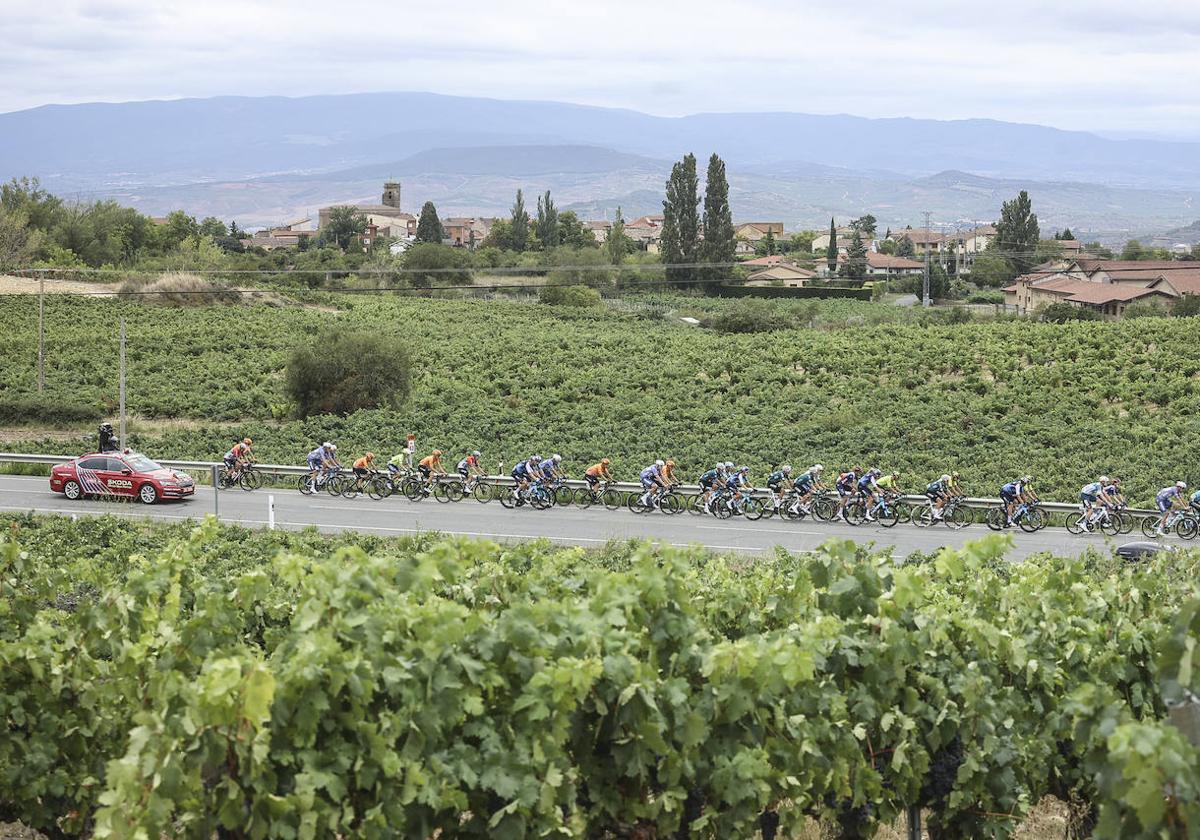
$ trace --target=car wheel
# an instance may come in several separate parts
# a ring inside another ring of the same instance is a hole
[[[63,488],[63,495],[69,500],[78,500],[82,495],[81,486],[74,480],[66,482]]]
[[[138,494],[140,501],[147,505],[154,504],[158,499],[158,493],[153,484],[147,483],[142,485]]]

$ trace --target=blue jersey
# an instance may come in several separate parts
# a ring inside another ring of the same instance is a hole
[[[1102,490],[1107,495],[1116,497],[1120,494],[1120,490],[1118,486],[1114,484],[1111,484]]]
[[[785,474],[780,470],[771,473],[767,480],[767,485],[775,485],[780,483],[785,479]]]
[[[522,461],[515,466],[512,473],[515,477],[525,478],[529,476],[528,462]]]
[[[1098,482],[1093,482],[1081,488],[1081,495],[1093,498],[1098,497],[1102,489],[1102,485]]]
[[[1192,494],[1191,499],[1191,504],[1195,505],[1200,506],[1200,490],[1198,490]]]
[[[876,477],[872,473],[867,473],[858,480],[857,486],[860,491],[867,491],[871,489]]]
[[[1023,482],[1018,481],[1006,484],[1002,487],[1001,492],[1004,495],[1018,496],[1024,493],[1025,487]]]
[[[748,478],[746,475],[739,472],[732,475],[728,480],[728,485],[733,488],[748,485]]]
[[[318,447],[307,454],[307,460],[310,462],[317,462],[325,460],[325,451],[323,447]]]
[[[799,475],[793,482],[793,486],[798,490],[806,492],[813,484],[815,481],[815,477],[812,473],[804,472]]]
[[[642,470],[640,476],[643,481],[654,481],[659,479],[659,472],[657,466],[652,465]]]
[[[552,460],[546,460],[541,463],[541,472],[544,477],[552,477],[556,466]]]
[[[947,488],[945,483],[940,479],[939,479],[927,485],[926,493],[932,495],[944,493]]]
[[[842,489],[849,489],[855,486],[858,478],[856,474],[852,471],[839,475],[837,482],[837,486]]]
[[[702,484],[715,482],[720,474],[717,470],[713,469],[703,473],[698,482]]]
[[[1156,501],[1161,504],[1165,504],[1180,496],[1181,494],[1180,490],[1176,487],[1172,486],[1159,491],[1156,496]]]

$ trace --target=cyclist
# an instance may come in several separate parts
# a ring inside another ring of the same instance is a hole
[[[585,471],[584,478],[587,483],[589,491],[596,495],[601,481],[608,482],[613,481],[613,475],[610,468],[611,460],[605,456],[597,463],[589,467]]]
[[[665,492],[667,485],[662,471],[665,465],[664,460],[658,459],[655,463],[643,469],[639,475],[644,492],[640,500],[643,507],[657,506],[657,498],[652,501],[652,497],[661,492]]]
[[[528,492],[531,483],[540,473],[539,466],[541,459],[539,455],[534,454],[527,459],[519,462],[510,473],[517,483],[517,498],[518,504],[522,504],[524,499]]]
[[[388,473],[394,477],[409,467],[410,461],[410,457],[408,451],[402,451],[391,458],[388,462],[386,466]]]
[[[784,498],[785,490],[782,483],[790,480],[792,469],[791,465],[785,464],[779,469],[770,473],[767,479],[767,487],[771,490],[774,495],[774,508],[777,512]]]
[[[236,443],[224,456],[223,460],[231,481],[236,481],[240,475],[243,468],[252,461],[252,446],[253,442],[250,437],[246,437],[241,441]]]
[[[427,488],[432,485],[432,475],[445,475],[446,473],[442,466],[441,460],[442,452],[440,449],[433,449],[430,455],[421,460],[418,465],[418,470],[424,480]]]
[[[1104,493],[1107,498],[1107,502],[1112,509],[1119,509],[1125,507],[1127,503],[1127,499],[1123,495],[1121,487],[1121,479],[1118,477],[1112,477],[1107,487],[1105,488]]]
[[[1003,485],[1000,491],[1000,498],[1005,507],[1007,523],[1006,527],[1014,526],[1013,516],[1018,504],[1031,504],[1037,501],[1037,497],[1032,487],[1033,477],[1028,474],[1016,480]]]
[[[475,450],[457,463],[456,470],[466,483],[474,476],[484,476],[484,471],[481,461],[481,451]]]
[[[1086,516],[1085,520],[1089,525],[1094,520],[1101,506],[1108,506],[1106,490],[1109,480],[1107,476],[1101,476],[1098,480],[1088,483],[1081,488],[1080,495],[1081,512]]]
[[[682,483],[675,475],[676,467],[676,462],[672,459],[667,459],[662,469],[662,475],[664,480],[668,487],[672,487],[677,486]]]
[[[1156,503],[1161,516],[1155,531],[1157,536],[1165,536],[1164,527],[1169,517],[1174,511],[1185,507],[1184,498],[1184,492],[1187,488],[1185,481],[1179,480],[1172,486],[1160,490],[1156,495]]]
[[[307,465],[310,471],[308,477],[309,483],[314,492],[316,491],[316,484],[318,476],[322,471],[341,467],[336,458],[336,445],[331,442],[327,441],[308,453],[307,458]]]
[[[807,514],[808,507],[814,494],[822,489],[820,482],[820,478],[824,468],[822,464],[815,464],[796,477],[793,482],[793,486],[798,495],[797,505]]]
[[[856,466],[847,471],[840,474],[835,483],[835,487],[839,496],[839,502],[836,517],[846,522],[845,509],[849,502],[857,492],[857,484],[862,471],[862,467]]]
[[[711,502],[714,490],[724,487],[728,479],[725,462],[718,462],[714,468],[708,470],[699,477],[698,484],[702,491],[703,508],[705,513],[711,513]]]
[[[872,468],[864,473],[858,480],[856,486],[858,494],[862,496],[866,513],[865,517],[866,521],[876,521],[872,513],[872,509],[881,494],[876,480],[882,475],[882,471],[877,468]]]
[[[945,505],[951,499],[953,477],[949,474],[943,474],[936,480],[927,485],[925,493],[933,508],[933,517],[935,521],[942,519]]]
[[[376,457],[375,453],[371,452],[366,452],[363,456],[354,461],[352,467],[353,472],[361,488],[362,481],[371,474]]]
[[[732,490],[732,496],[730,500],[730,508],[735,510],[740,507],[738,503],[743,501],[747,494],[753,489],[750,484],[748,476],[750,467],[742,465],[730,477],[726,486]]]
[[[899,472],[895,472],[877,477],[875,482],[880,494],[880,501],[889,498],[898,498],[901,494],[898,483],[900,476]]]
[[[545,459],[542,463],[542,476],[548,482],[560,478],[566,478],[560,467],[563,457],[559,454],[554,454],[551,458]]]

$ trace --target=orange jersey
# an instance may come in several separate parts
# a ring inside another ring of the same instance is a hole
[[[353,469],[369,469],[374,459],[363,456],[356,460],[353,465]]]
[[[664,478],[669,479],[673,478],[673,475],[675,468],[673,465],[667,464],[662,469],[662,474]]]
[[[418,465],[433,469],[441,467],[441,461],[440,456],[429,455],[422,459]]]
[[[597,477],[604,477],[609,475],[609,471],[608,466],[598,463],[587,468],[586,475]]]

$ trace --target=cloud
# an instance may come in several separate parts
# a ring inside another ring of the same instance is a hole
[[[1062,0],[1055,4],[1017,0],[993,8],[936,0],[903,6],[867,0],[846,7],[803,0],[746,0],[737,4],[712,0],[594,3],[500,0],[469,6],[419,4],[396,8],[360,0],[291,0],[208,0],[202,3],[148,3],[131,0],[65,0],[51,6],[31,0],[10,0],[0,38],[0,66],[7,83],[0,91],[0,111],[56,102],[107,101],[243,93],[296,95],[384,90],[420,90],[501,98],[554,99],[672,114],[719,111],[792,111],[954,119],[985,117],[1084,129],[1200,135],[1200,5],[1191,0],[1145,0],[1131,16],[1127,3],[1116,0]]]

